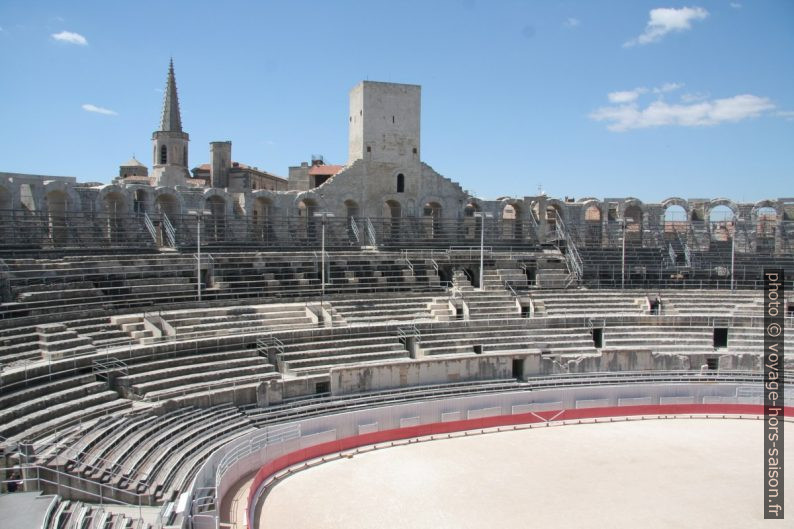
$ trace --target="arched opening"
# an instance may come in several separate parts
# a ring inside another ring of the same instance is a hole
[[[272,204],[271,199],[264,197],[257,197],[254,201],[251,214],[252,218],[253,238],[259,241],[265,242],[271,239],[270,229],[271,231],[270,219]]]
[[[397,193],[403,193],[405,190],[405,178],[404,174],[400,173],[397,176]]]
[[[771,207],[766,206],[757,209],[756,214],[756,251],[764,253],[775,251],[775,234],[778,218],[777,211]]]
[[[675,238],[677,233],[683,236],[687,233],[688,227],[688,222],[686,210],[680,205],[670,205],[665,209],[663,219],[663,231],[666,238]]]
[[[384,216],[387,230],[386,231],[391,239],[399,239],[400,232],[401,204],[394,200],[389,200],[384,203]]]
[[[138,189],[134,191],[133,210],[136,214],[142,214],[146,212],[146,208],[147,192],[143,189]]]
[[[436,202],[427,202],[423,208],[423,222],[425,238],[438,238],[441,234],[441,227],[440,222],[442,210],[441,205]]]
[[[734,212],[726,205],[718,205],[710,210],[709,215],[709,220],[710,240],[713,242],[730,242],[734,235],[735,229],[733,220],[734,216]]]
[[[163,165],[167,164],[167,158],[168,160],[167,153],[167,146],[163,144],[160,148],[160,164]]]
[[[351,200],[347,200],[343,203],[346,209],[346,217],[349,218],[353,217],[354,218],[359,216],[359,209],[358,205],[355,201]]]
[[[521,210],[519,205],[515,204],[506,204],[502,211],[502,231],[504,239],[513,240],[517,240],[522,238],[523,232],[521,220]]]
[[[206,209],[210,211],[206,223],[206,236],[208,240],[217,242],[225,240],[226,222],[226,201],[222,196],[214,195],[207,199],[206,204]]]
[[[106,218],[106,235],[111,244],[120,242],[122,240],[124,216],[125,212],[125,200],[123,195],[118,192],[108,192],[103,199],[103,207]]]
[[[299,236],[303,238],[312,240],[316,239],[317,233],[317,224],[318,220],[314,215],[319,209],[317,203],[312,199],[303,199],[298,204],[299,230]]]
[[[155,201],[155,211],[159,214],[167,216],[172,223],[176,222],[179,214],[179,209],[177,200],[173,195],[167,194],[159,194]]]
[[[54,190],[46,194],[48,235],[54,245],[65,243],[68,239],[67,218],[66,214],[68,207],[68,197],[64,191]]]
[[[464,208],[464,237],[467,239],[475,239],[479,233],[479,227],[482,221],[481,217],[476,217],[473,215],[481,210],[478,204],[474,202],[469,202]]]
[[[356,241],[357,226],[353,227],[359,214],[359,208],[357,203],[353,200],[347,199],[344,203],[346,211],[346,229],[348,238],[352,241]]]
[[[642,245],[643,233],[643,213],[641,208],[637,205],[629,205],[624,211],[623,217],[625,222],[624,233],[625,239],[627,244],[631,244]]]
[[[558,205],[554,204],[548,204],[546,207],[546,220],[550,230],[556,229],[557,219],[563,219],[562,212]]]
[[[584,215],[585,229],[585,245],[593,247],[600,246],[602,236],[601,209],[596,205],[590,205],[585,211]]]

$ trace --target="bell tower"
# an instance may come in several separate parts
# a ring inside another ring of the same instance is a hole
[[[182,130],[181,118],[173,64],[171,59],[169,67],[161,117],[160,130],[154,132],[152,137],[153,149],[153,174],[156,186],[171,186],[182,185],[189,176],[188,163],[188,149],[189,135]]]

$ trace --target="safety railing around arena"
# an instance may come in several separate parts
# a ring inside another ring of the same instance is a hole
[[[412,398],[401,402],[392,399],[378,402],[378,395],[369,394],[347,396],[328,404],[328,408],[312,408],[301,414],[300,403],[292,404],[292,416],[278,418],[289,422],[263,424],[258,431],[242,436],[211,456],[198,472],[193,485],[190,513],[194,529],[220,528],[220,502],[240,479],[262,468],[271,461],[290,452],[289,446],[303,448],[361,434],[364,427],[372,426],[376,432],[442,420],[442,410],[448,417],[453,409],[457,420],[531,412],[534,408],[528,404],[537,393],[526,390],[545,391],[554,398],[545,398],[540,402],[549,402],[561,409],[577,408],[575,404],[581,397],[588,402],[614,402],[612,410],[618,415],[621,405],[618,400],[624,395],[636,397],[636,390],[630,394],[621,389],[621,381],[634,387],[639,380],[651,383],[647,391],[663,401],[669,394],[676,403],[688,384],[690,393],[698,395],[699,402],[739,403],[740,390],[758,383],[762,374],[750,372],[731,372],[724,375],[693,373],[683,376],[681,372],[667,372],[655,379],[648,372],[604,373],[600,389],[589,389],[600,374],[592,374],[587,377],[568,377],[569,381],[557,379],[552,387],[533,387],[530,382],[522,387],[494,387],[492,392],[471,394],[468,399],[460,399],[465,393],[441,396],[436,401],[423,399],[421,418]],[[253,507],[259,494],[260,473],[248,495],[249,507]],[[250,519],[231,519],[233,523],[250,524]],[[682,382],[666,389],[668,379]],[[358,413],[366,413],[366,423],[356,417]],[[752,396],[755,405],[763,402],[759,396]],[[420,389],[428,394],[434,387],[425,387]],[[566,390],[564,403],[561,390]],[[393,398],[397,390],[387,396]],[[630,414],[638,414],[633,407]]]
[[[431,332],[438,329],[461,330],[472,328],[526,328],[531,329],[588,328],[588,321],[592,321],[592,317],[582,316],[547,316],[541,317],[503,318],[505,317],[440,321],[429,318],[425,319],[415,319],[410,322],[421,332]],[[684,327],[727,327],[762,328],[764,320],[763,315],[753,316],[740,315],[724,316],[717,315],[707,316],[679,315],[639,315],[617,314],[598,318],[606,326],[648,325],[657,328],[661,325]],[[262,340],[271,340],[270,336],[277,337],[282,341],[297,339],[309,339],[330,334],[337,336],[357,336],[364,333],[399,335],[398,329],[405,326],[405,322],[371,322],[364,326],[346,326],[326,327],[309,326],[296,329],[275,330],[267,327],[236,328],[234,334],[236,338],[261,336],[266,333]],[[191,341],[189,336],[177,335],[146,339],[147,346],[168,342],[183,341]],[[201,336],[202,342],[209,344],[214,340],[223,341],[225,336]],[[788,315],[785,319],[786,329],[794,327],[794,317]]]

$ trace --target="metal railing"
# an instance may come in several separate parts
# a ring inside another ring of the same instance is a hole
[[[161,215],[162,222],[166,239],[166,242],[169,247],[175,248],[177,244],[177,235],[176,230],[169,218],[164,211]]]
[[[144,220],[144,224],[148,231],[154,243],[157,244],[158,240],[156,229],[149,216],[145,211],[143,215]]]
[[[398,337],[403,344],[407,345],[409,341],[412,337],[417,343],[421,341],[421,332],[415,323],[409,326],[398,327],[397,330]]]
[[[370,219],[366,217],[366,229],[367,235],[369,242],[370,247],[376,247],[378,246],[376,234],[374,227]]]
[[[360,232],[355,219],[352,215],[349,219],[350,226],[352,234],[353,234],[356,241],[360,246],[362,242]]]
[[[569,279],[566,286],[569,286],[575,282],[581,281],[583,274],[583,263],[575,242],[573,237],[569,233],[559,213],[555,209],[555,229],[557,234],[558,240],[564,240],[566,243],[566,250],[564,253],[568,268],[573,280]]]

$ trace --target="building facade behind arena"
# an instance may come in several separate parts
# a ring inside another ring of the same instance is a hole
[[[262,246],[316,245],[319,221],[316,212],[333,214],[330,224],[337,226],[335,243],[344,246],[377,246],[409,241],[432,247],[475,243],[479,211],[485,215],[487,245],[541,244],[557,239],[561,223],[567,237],[579,245],[593,249],[619,246],[624,228],[628,245],[671,247],[682,256],[687,250],[706,251],[734,238],[740,251],[779,255],[791,252],[794,235],[794,198],[767,199],[754,203],[738,203],[725,198],[699,199],[668,198],[660,203],[645,203],[635,197],[558,199],[542,195],[488,199],[474,196],[421,160],[420,86],[364,81],[350,91],[349,132],[349,156],[345,165],[326,165],[320,156],[289,169],[289,180],[232,160],[231,141],[211,142],[209,162],[189,170],[188,152],[189,134],[183,131],[174,71],[170,64],[159,130],[152,134],[152,171],[134,158],[120,166],[118,177],[109,185],[77,182],[77,178],[0,173],[0,208],[4,217],[3,236],[21,247],[63,248],[72,246],[121,245],[150,237],[155,246],[195,244],[194,230],[196,214],[208,225],[202,238],[208,243]],[[81,226],[95,226],[92,241],[81,240]]]

